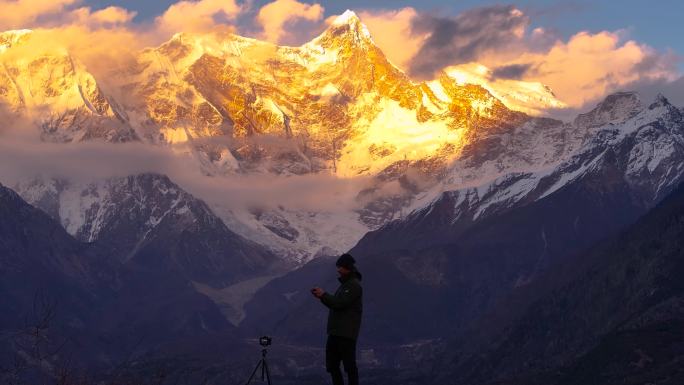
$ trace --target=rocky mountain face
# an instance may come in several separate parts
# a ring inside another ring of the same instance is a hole
[[[65,50],[58,49],[48,55],[43,55],[39,52],[17,58],[12,53],[11,49],[16,46],[24,46],[31,43],[32,32],[27,30],[0,33],[0,54],[11,55],[7,61],[0,58],[2,65],[0,72],[0,100],[5,108],[15,114],[16,118],[25,118],[37,126],[40,136],[44,140],[54,142],[65,142],[95,140],[103,140],[109,142],[119,142],[136,140],[136,133],[130,126],[125,115],[115,101],[104,93],[93,75],[87,71],[82,64]]]
[[[133,66],[119,70],[120,86],[133,96],[126,108],[142,118],[132,123],[143,140],[166,143],[197,142],[196,148],[218,172],[251,171],[297,174],[325,171],[344,176],[375,173],[401,160],[417,161],[432,157],[434,150],[447,145],[457,146],[461,135],[474,135],[474,127],[501,127],[504,121],[511,125],[527,117],[512,112],[482,87],[458,84],[456,80],[445,75],[432,85],[414,83],[402,72],[390,63],[373,41],[367,29],[352,12],[341,16],[321,35],[301,47],[282,47],[234,35],[206,35],[178,34],[160,47],[143,51]],[[398,122],[390,123],[387,117],[399,113],[411,120],[413,129],[439,129],[444,137],[431,139],[419,153],[405,146],[414,134]],[[281,138],[288,145],[272,146],[257,139],[266,136]],[[232,140],[227,146],[201,139],[229,136]]]
[[[71,183],[66,181],[33,179],[20,185],[19,189],[30,202],[60,221],[66,230],[81,241],[91,243],[123,263],[142,266],[152,269],[164,269],[178,273],[193,281],[217,287],[225,287],[232,283],[259,275],[267,274],[270,270],[285,269],[286,265],[278,267],[278,259],[268,250],[230,231],[205,203],[186,192],[163,175],[143,174],[91,183]]]

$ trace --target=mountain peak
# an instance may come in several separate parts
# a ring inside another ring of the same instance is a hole
[[[33,31],[29,29],[23,29],[21,30],[11,30],[3,32],[0,32],[0,53],[10,48],[20,42],[22,38],[23,38]]]
[[[347,9],[344,13],[340,15],[334,20],[332,24],[337,26],[342,25],[350,25],[358,23],[360,23],[360,19],[354,11]]]
[[[654,102],[648,108],[652,109],[659,106],[665,106],[670,105],[669,101],[662,93],[658,93],[655,98]]]
[[[374,44],[369,30],[362,22],[355,12],[347,9],[345,12],[333,20],[328,29],[319,36],[313,40],[317,45],[326,41],[330,42],[335,41],[350,41],[356,44],[360,44],[367,43]],[[333,45],[340,45],[338,43]]]
[[[9,30],[0,32],[0,38],[19,37],[30,33],[33,31],[30,29],[20,29],[16,30]]]
[[[638,93],[633,91],[628,91],[624,92],[617,92],[609,95],[592,110],[587,113],[578,115],[575,120],[575,124],[587,127],[595,127],[604,125],[610,123],[620,123],[634,116],[643,109],[643,104]]]

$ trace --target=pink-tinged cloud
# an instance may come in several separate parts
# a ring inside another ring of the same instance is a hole
[[[160,16],[156,18],[156,24],[161,33],[172,34],[179,32],[207,32],[214,31],[220,27],[227,27],[229,22],[234,21],[237,16],[244,10],[242,5],[238,4],[235,0],[211,0],[189,1],[184,0],[173,4]]]
[[[71,25],[94,29],[98,28],[119,26],[131,22],[137,13],[114,5],[98,10],[94,10],[90,7],[78,7],[83,0],[54,0],[50,1],[36,0],[0,0],[0,31],[9,29],[42,28],[57,28]]]
[[[368,28],[375,42],[383,51],[391,62],[398,67],[405,70],[409,68],[410,62],[418,52],[425,42],[428,34],[418,34],[412,33],[412,22],[418,15],[418,11],[410,7],[406,7],[398,10],[368,11],[360,11],[359,16],[362,21]]]
[[[319,4],[310,4],[299,2],[295,0],[277,0],[267,4],[260,8],[256,17],[256,22],[264,29],[261,38],[274,43],[280,43],[294,30],[290,24],[302,20],[314,22],[323,20],[324,8]]]
[[[47,15],[55,15],[60,13],[69,7],[79,3],[81,0],[0,0],[0,30],[19,29],[32,27],[39,23],[39,19]]]
[[[675,78],[676,74],[672,59],[665,54],[660,54],[650,47],[631,40],[623,42],[619,33],[605,31],[598,33],[580,32],[570,38],[567,42],[558,41],[546,52],[539,53],[529,52],[522,52],[515,61],[524,64],[529,70],[522,78],[541,82],[551,87],[559,99],[572,106],[579,107],[621,87],[641,79]]]
[[[524,42],[525,31],[531,21],[522,11],[512,6],[497,5],[470,9],[456,16],[447,16],[424,14],[418,15],[411,20],[411,30],[413,35],[420,37],[427,36],[420,49],[410,61],[409,71],[412,76],[424,79],[429,79],[433,77],[442,69],[448,66],[476,61],[482,56],[492,52],[505,52],[519,49],[519,45]]]
[[[137,13],[120,7],[110,6],[100,10],[93,11],[90,7],[82,7],[70,12],[67,18],[71,20],[73,24],[92,26],[93,28],[114,26],[126,24],[131,22]]]

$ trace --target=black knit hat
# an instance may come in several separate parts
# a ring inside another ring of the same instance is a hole
[[[339,266],[344,267],[350,270],[354,270],[355,268],[355,259],[349,254],[345,253],[339,257],[336,263],[336,266]]]

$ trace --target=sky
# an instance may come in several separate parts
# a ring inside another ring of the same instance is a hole
[[[432,0],[320,0],[167,0],[149,1],[127,0],[0,0],[0,30],[24,28],[44,28],[50,30],[54,38],[78,46],[80,51],[101,51],[157,45],[168,39],[176,32],[205,32],[228,31],[282,45],[298,45],[310,40],[326,28],[333,18],[348,9],[354,10],[368,27],[376,43],[392,62],[417,81],[428,81],[455,68],[476,63],[487,68],[486,77],[492,81],[519,81],[539,83],[551,88],[557,98],[573,111],[586,109],[611,92],[633,89],[642,92],[648,99],[660,92],[679,105],[684,105],[684,27],[679,19],[684,12],[684,2],[671,0],[652,2],[631,0],[615,1],[587,1],[521,0],[508,2],[464,0],[456,1]],[[95,36],[100,43],[95,48],[92,43]]]
[[[412,7],[430,12],[443,12],[453,15],[471,8],[499,4],[512,4],[535,16],[532,26],[554,28],[568,37],[580,30],[598,31],[626,29],[635,40],[646,42],[656,48],[664,50],[669,49],[684,55],[684,41],[681,37],[684,33],[681,17],[684,13],[684,2],[677,0],[660,0],[654,3],[642,0],[615,0],[581,1],[533,0],[506,2],[475,0],[372,0],[327,0],[318,2],[324,6],[327,14],[339,14],[348,9],[356,10],[369,9],[393,9],[407,7]],[[90,0],[85,3],[101,8],[110,5],[118,5],[137,12],[136,20],[150,19],[161,13],[172,4],[174,0],[141,1],[137,0]],[[258,6],[269,2],[262,0],[254,3]],[[684,61],[678,67],[684,71]]]

